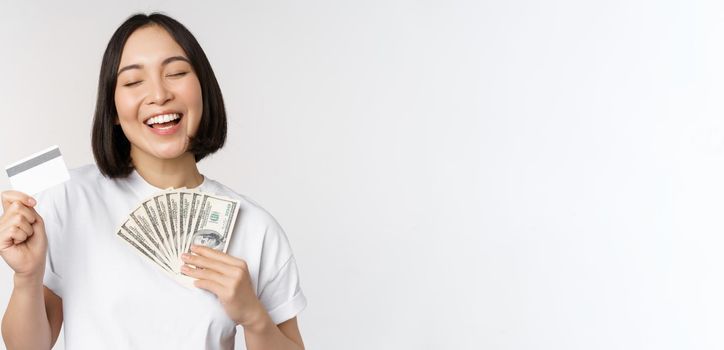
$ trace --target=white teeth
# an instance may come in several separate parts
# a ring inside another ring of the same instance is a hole
[[[175,120],[180,118],[179,114],[173,113],[175,114],[170,114],[160,115],[150,118],[145,122],[147,125],[151,125],[160,123],[164,123]]]

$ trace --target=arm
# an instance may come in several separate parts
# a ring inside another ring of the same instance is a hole
[[[296,317],[286,321],[278,325],[274,325],[271,319],[265,311],[264,316],[256,326],[245,327],[244,332],[247,349],[253,349],[304,350],[303,341],[298,326]]]
[[[57,338],[62,322],[62,302],[59,297],[43,286],[43,279],[47,247],[47,239],[42,218],[33,208],[36,203],[34,199],[20,192],[6,191],[1,194],[3,213],[0,217],[0,254],[5,261],[14,271],[14,286],[9,303],[2,321],[2,335],[8,349],[50,349]]]
[[[8,349],[51,349],[58,338],[63,319],[62,310],[62,299],[41,284],[25,280],[15,275],[15,285],[7,308],[2,321],[2,335]]]
[[[297,324],[297,319],[293,318],[276,326],[261,302],[256,296],[254,292],[246,263],[242,260],[207,247],[192,245],[191,250],[194,254],[182,254],[182,259],[187,265],[182,265],[181,272],[198,280],[194,281],[195,286],[214,293],[218,298],[229,317],[244,328],[247,349],[252,350],[270,349],[281,350],[305,350]],[[189,264],[197,267],[193,268]]]

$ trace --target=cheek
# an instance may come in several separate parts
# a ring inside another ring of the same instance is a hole
[[[119,120],[135,120],[137,116],[137,98],[131,95],[127,94],[119,93],[115,93],[114,100]]]
[[[189,130],[191,133],[191,135],[195,135],[199,127],[202,116],[203,110],[202,101],[199,99],[197,106],[198,106],[197,110],[194,113],[194,117],[190,122],[189,126]]]
[[[190,118],[188,122],[187,129],[187,135],[188,137],[192,137],[196,136],[197,133],[199,128],[201,115],[199,114],[192,119]]]
[[[198,83],[193,84],[184,90],[184,100],[187,101],[188,115],[189,116],[188,123],[188,134],[191,136],[195,135],[198,128],[203,111],[203,100],[200,87]]]

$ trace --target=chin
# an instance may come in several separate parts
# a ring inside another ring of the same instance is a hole
[[[182,156],[187,152],[183,151],[175,151],[173,152],[160,152],[156,154],[156,157],[160,159],[170,160],[172,159],[176,159]]]
[[[161,149],[157,149],[152,153],[156,158],[163,159],[174,159],[178,158],[182,156],[186,153],[186,147],[170,147],[168,148]]]
[[[132,152],[144,153],[147,156],[161,160],[166,160],[177,159],[187,153],[188,147],[188,143],[177,139],[176,142],[166,142],[151,144],[152,143],[147,143],[140,145],[136,145],[132,143]]]

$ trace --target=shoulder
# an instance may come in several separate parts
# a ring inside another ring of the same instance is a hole
[[[77,188],[97,185],[106,182],[111,182],[113,180],[104,176],[95,164],[89,164],[74,168],[69,169],[71,179],[66,183],[66,187]]]
[[[238,193],[226,186],[212,179],[209,184],[209,189],[217,194],[235,199],[239,201],[239,210],[232,238],[229,249],[232,254],[251,255],[256,254],[250,252],[240,253],[243,251],[256,247],[261,248],[262,254],[269,254],[281,258],[287,258],[292,255],[290,243],[286,233],[274,216],[258,203],[247,196]],[[275,266],[282,262],[275,262],[270,264]]]
[[[103,175],[95,164],[89,164],[69,169],[70,179],[63,183],[49,189],[41,193],[43,195],[47,195],[51,196],[58,195],[62,193],[68,194],[80,190],[98,186],[104,183],[111,182],[114,180],[104,177]]]
[[[45,190],[35,196],[38,203],[36,209],[41,216],[46,220],[50,219],[56,221],[60,221],[64,211],[70,210],[74,203],[77,204],[77,198],[84,193],[93,191],[92,187],[103,181],[107,181],[94,164],[89,164],[80,167],[69,169],[70,179],[67,181]]]
[[[277,220],[264,208],[258,203],[249,197],[239,193],[215,180],[209,179],[209,186],[212,191],[220,195],[228,197],[237,200],[239,203],[239,216],[244,218],[246,225],[250,224],[256,226],[266,227],[271,226],[279,226]]]
[[[101,177],[102,178],[104,177],[97,166],[98,165],[92,164],[88,164],[77,167],[69,169],[69,173],[71,174],[71,180],[94,179]]]

